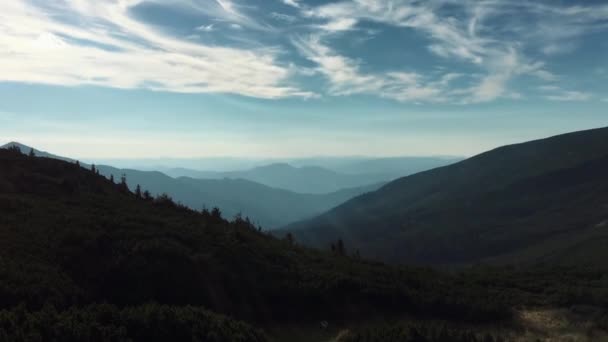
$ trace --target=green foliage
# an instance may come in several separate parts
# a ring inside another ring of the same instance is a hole
[[[512,318],[512,308],[526,304],[551,305],[571,305],[576,302],[606,304],[607,277],[587,270],[567,273],[551,270],[536,276],[524,271],[477,268],[465,274],[445,274],[422,268],[389,266],[379,263],[313,250],[262,233],[247,218],[237,217],[232,223],[223,218],[220,209],[193,211],[162,195],[154,200],[144,192],[141,198],[105,178],[66,162],[43,158],[32,158],[10,151],[0,150],[0,310],[0,337],[19,333],[22,341],[47,340],[64,333],[62,340],[95,340],[95,336],[106,336],[108,340],[149,341],[146,331],[161,337],[170,330],[187,340],[214,340],[201,334],[226,329],[227,333],[217,332],[219,340],[232,334],[246,342],[260,336],[242,324],[207,315],[200,307],[261,326],[306,321],[335,320],[407,313],[425,319],[439,319],[476,324],[504,322]],[[101,307],[95,303],[111,303]],[[67,322],[79,323],[72,327]]]
[[[267,337],[260,331],[247,324],[221,316],[200,308],[189,306],[180,307],[152,304],[147,304],[133,307],[119,308],[113,305],[101,304],[68,309],[64,311],[59,311],[48,305],[37,311],[30,312],[23,307],[0,311],[0,340],[8,340],[16,342],[38,341],[92,342],[163,341],[198,341],[219,342],[223,341],[254,342],[267,341]]]

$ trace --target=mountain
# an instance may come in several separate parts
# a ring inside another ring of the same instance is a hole
[[[319,214],[351,198],[366,192],[376,190],[382,184],[376,184],[355,188],[342,190],[326,194],[302,194],[280,189],[273,188],[243,179],[197,179],[186,177],[172,178],[160,172],[119,169],[108,166],[101,165],[97,167],[102,175],[109,177],[113,175],[116,181],[124,174],[131,189],[134,190],[137,184],[154,195],[166,193],[175,200],[196,210],[206,207],[210,209],[216,205],[227,217],[233,217],[238,214],[249,217],[252,221],[267,229],[272,229]]]
[[[109,177],[113,176],[116,182],[124,175],[131,190],[135,190],[136,186],[140,185],[142,189],[150,191],[153,196],[167,194],[175,200],[195,210],[199,210],[205,207],[209,209],[216,206],[223,212],[226,217],[233,217],[238,214],[248,218],[266,229],[274,229],[296,221],[315,216],[336,206],[353,197],[379,188],[383,183],[368,184],[364,186],[349,188],[323,194],[312,194],[300,193],[274,188],[243,179],[196,179],[188,177],[173,178],[157,171],[142,171],[130,169],[121,169],[104,165],[95,166],[103,176]],[[76,162],[74,160],[34,149],[36,156],[51,158],[72,162]],[[22,153],[28,154],[32,147],[13,142],[2,146],[6,148],[17,145]],[[80,163],[84,167],[91,167],[87,164]]]
[[[472,283],[456,290],[447,285],[448,277],[428,270],[399,268],[299,247],[290,241],[281,241],[258,231],[255,227],[242,220],[229,222],[214,213],[196,212],[165,199],[149,200],[139,198],[124,187],[75,164],[48,158],[33,158],[0,148],[0,330],[0,339],[10,341],[30,340],[97,341],[267,341],[268,337],[250,324],[263,327],[297,323],[318,325],[323,319],[331,322],[370,315],[408,312],[413,314],[423,312],[434,317],[468,317],[470,323],[490,318],[496,321],[510,318],[504,303],[476,300],[487,290]],[[468,302],[457,307],[452,303],[469,297]]]
[[[75,162],[75,160],[68,158],[60,156],[55,155],[47,152],[36,149],[18,142],[10,142],[6,144],[1,146],[0,145],[0,149],[18,148],[23,154],[29,154],[32,149],[35,155],[39,157],[43,157],[56,159],[71,162]]]
[[[561,312],[591,327],[583,336],[603,338],[597,333],[608,329],[607,294],[608,279],[603,271],[579,265],[575,268],[543,268],[527,269],[478,267],[464,273],[441,273],[425,268],[393,266],[362,259],[339,246],[334,252],[307,249],[291,238],[280,240],[261,232],[243,219],[228,221],[216,212],[196,212],[165,198],[147,199],[130,192],[127,188],[76,164],[45,157],[29,157],[13,150],[0,150],[0,341],[11,341],[224,341],[258,342],[269,341],[505,341],[529,333],[524,325],[529,313]],[[532,325],[541,337],[542,327]]]
[[[332,169],[338,172],[350,174],[356,174],[360,173],[367,174],[388,175],[392,178],[399,178],[431,169],[448,165],[463,160],[459,157],[386,157],[382,158],[362,158],[347,160],[339,164],[334,165]]]
[[[302,193],[322,194],[334,192],[349,188],[354,188],[389,181],[395,178],[385,174],[343,174],[324,168],[313,166],[294,167],[286,163],[276,163],[242,171],[222,172],[199,171],[180,168],[176,168],[165,171],[169,176],[176,177],[186,176],[194,178],[213,179],[244,179],[276,188],[284,189],[295,192]]]
[[[351,248],[358,248],[364,255],[392,262],[440,264],[467,264],[481,262],[521,263],[530,262],[597,263],[599,258],[608,256],[608,177],[608,127],[567,134],[530,142],[498,148],[455,164],[408,176],[389,183],[378,190],[355,198],[318,217],[288,226],[298,240],[314,246],[326,246],[340,238]]]

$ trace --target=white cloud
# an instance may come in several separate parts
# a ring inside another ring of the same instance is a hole
[[[288,80],[292,72],[289,67],[280,65],[276,60],[276,52],[269,50],[251,50],[203,45],[165,35],[131,17],[128,11],[141,0],[106,0],[93,2],[85,0],[69,0],[52,10],[38,8],[25,1],[0,1],[0,80],[73,86],[86,84],[128,89],[137,88],[189,93],[222,92],[264,98],[278,98],[292,96],[308,97],[315,95],[290,85]],[[77,27],[57,20],[56,13],[75,15],[80,21]],[[220,4],[228,11],[234,10],[230,1],[220,0]]]
[[[351,30],[357,23],[357,20],[356,20],[352,18],[340,18],[331,21],[327,23],[320,26],[323,30],[332,32],[343,31]]]
[[[586,101],[592,99],[592,94],[586,92],[578,91],[564,90],[558,86],[552,85],[546,85],[538,87],[544,94],[545,92],[544,98],[553,101],[560,101],[564,102],[575,101]]]
[[[197,31],[207,32],[211,32],[214,31],[214,24],[211,24],[207,25],[202,25],[196,28]]]
[[[590,99],[591,98],[591,94],[583,92],[577,91],[564,91],[558,94],[545,96],[547,99],[555,101],[585,101]]]
[[[360,70],[359,62],[340,55],[324,44],[319,36],[312,36],[305,39],[301,38],[294,40],[294,44],[304,56],[318,65],[318,71],[326,77],[330,83],[329,94],[336,96],[341,96],[357,94],[366,94],[377,95],[399,101],[422,102],[445,102],[447,94],[446,89],[451,81],[463,75],[452,73],[448,73],[435,80],[429,80],[417,73],[399,71],[383,73],[365,73]]]
[[[608,18],[608,6],[586,7],[562,7],[513,2],[505,0],[483,1],[468,1],[434,0],[419,2],[404,0],[383,1],[377,0],[348,0],[305,9],[301,12],[306,16],[327,21],[320,28],[326,34],[336,31],[351,29],[360,21],[371,21],[383,24],[416,30],[429,38],[428,51],[440,57],[450,60],[467,62],[480,69],[485,75],[479,78],[478,84],[467,89],[454,89],[456,93],[469,96],[463,102],[487,102],[501,97],[514,98],[508,85],[513,78],[524,75],[532,76],[545,81],[555,81],[559,79],[557,75],[546,69],[545,63],[526,56],[524,46],[529,43],[531,47],[544,46],[545,54],[566,53],[571,47],[563,44],[541,45],[544,41],[538,38],[526,38],[535,34],[532,24],[522,29],[521,22],[511,22],[515,9],[538,17],[538,31],[550,27],[553,35],[557,37],[554,23],[560,23],[559,17],[566,17],[566,21],[573,30],[569,34],[580,34],[589,29],[590,23],[601,18]],[[505,21],[498,30],[494,25],[498,19]],[[460,7],[462,15],[453,15],[455,7]],[[544,19],[547,14],[550,18]]]
[[[277,20],[282,21],[289,23],[292,23],[298,20],[297,19],[295,16],[293,16],[282,13],[273,12],[269,15],[273,18]]]
[[[282,0],[283,3],[289,6],[296,7],[296,8],[300,8],[299,0]]]

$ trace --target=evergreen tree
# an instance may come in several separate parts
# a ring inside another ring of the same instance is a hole
[[[151,194],[148,190],[145,190],[143,193],[143,199],[147,201],[149,201],[153,199],[152,195]]]
[[[10,145],[12,146],[8,147],[8,150],[20,155],[22,154],[22,153],[19,147],[15,145]]]
[[[294,243],[294,237],[292,233],[290,232],[288,232],[285,237],[286,241],[291,245],[295,244]]]
[[[33,148],[31,148],[29,153],[29,157],[34,157],[36,156]]]
[[[214,207],[211,212],[211,216],[214,220],[219,221],[223,220],[222,219],[222,215],[221,211],[218,207]]]
[[[137,184],[135,192],[136,197],[139,199],[143,198],[142,197],[142,193],[141,188],[139,184]]]
[[[110,180],[113,184],[115,182],[113,174],[111,174],[110,176]]]
[[[123,173],[121,177],[121,181],[119,186],[121,190],[121,191],[126,192],[130,191],[129,190],[127,183],[126,176],[127,175]]]

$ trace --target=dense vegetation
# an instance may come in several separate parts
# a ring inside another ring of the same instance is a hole
[[[470,325],[509,323],[517,306],[569,306],[581,304],[606,305],[608,280],[601,272],[574,270],[549,270],[536,277],[527,271],[477,268],[468,273],[452,275],[421,268],[389,266],[352,257],[348,245],[325,252],[304,248],[292,239],[279,240],[261,231],[245,219],[238,217],[228,222],[217,209],[198,212],[174,203],[167,195],[153,198],[141,189],[132,194],[123,179],[116,184],[92,170],[85,169],[74,163],[24,155],[13,150],[0,150],[0,338],[19,341],[61,340],[96,341],[149,341],[154,340],[197,341],[263,341],[268,337],[251,326],[263,328],[292,323],[329,321],[333,323],[376,317],[414,316],[420,319],[440,319]]]
[[[481,262],[509,263],[586,264],[602,266],[598,261],[608,258],[608,180],[605,176],[608,172],[608,128],[568,134],[531,142],[499,148],[455,164],[399,179],[386,185],[378,191],[360,196],[315,219],[291,226],[290,230],[300,242],[323,248],[340,238],[350,247],[360,249],[361,255],[393,262],[460,265]]]

